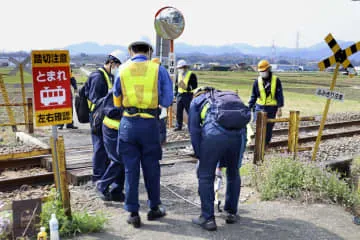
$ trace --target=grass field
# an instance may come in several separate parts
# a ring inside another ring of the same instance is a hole
[[[332,73],[321,72],[309,73],[296,73],[292,72],[290,73],[277,73],[282,82],[285,99],[284,115],[287,116],[290,110],[298,110],[302,116],[321,114],[326,102],[326,98],[315,96],[315,92],[317,88],[329,88],[332,77]],[[198,77],[199,85],[208,85],[213,86],[219,89],[238,90],[239,94],[246,103],[250,97],[253,81],[257,77],[257,73],[251,72],[225,72],[203,71],[196,71]],[[346,99],[342,102],[336,101],[331,101],[329,113],[348,112],[360,112],[359,96],[360,90],[360,77],[349,78],[348,76],[339,75],[337,81],[335,90],[344,94]],[[73,74],[79,83],[85,82],[87,78],[79,69],[74,69]],[[20,83],[20,73],[15,76],[4,76],[5,83]],[[24,73],[25,83],[32,83],[32,77],[28,73]],[[0,68],[0,73],[7,74],[10,70],[6,68]]]
[[[283,113],[286,116],[290,110],[298,110],[302,116],[321,114],[324,108],[326,102],[326,98],[316,96],[315,92],[317,88],[329,88],[331,83],[332,75],[331,73],[319,72],[317,73],[276,73],[281,80],[284,92],[285,104]],[[245,72],[197,72],[200,85],[209,85],[221,89],[238,90],[240,96],[246,103],[251,95],[252,86],[255,78],[257,78],[257,73]],[[359,96],[360,92],[360,80],[359,76],[352,78],[345,76],[339,75],[336,83],[335,91],[341,92],[345,95],[345,99],[343,102],[335,101],[331,101],[329,113],[342,112],[360,112]]]

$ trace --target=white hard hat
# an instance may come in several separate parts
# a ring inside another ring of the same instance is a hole
[[[124,51],[118,49],[116,50],[115,50],[109,54],[109,57],[112,57],[116,59],[112,59],[116,61],[117,59],[120,63],[120,64],[124,62],[125,62],[126,54]]]
[[[181,68],[187,66],[189,66],[185,60],[182,59],[178,61],[177,64],[177,68]]]

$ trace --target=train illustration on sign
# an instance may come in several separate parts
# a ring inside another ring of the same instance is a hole
[[[40,100],[42,104],[46,106],[53,105],[63,105],[66,100],[66,92],[64,88],[60,88],[62,87],[58,85],[56,89],[49,89],[49,87],[44,87],[44,89],[40,91]]]

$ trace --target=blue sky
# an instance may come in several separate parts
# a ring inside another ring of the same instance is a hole
[[[175,42],[183,42],[194,45],[221,45],[235,43],[246,43],[256,46],[270,46],[274,40],[276,46],[291,47],[296,47],[296,33],[300,34],[300,47],[306,47],[321,42],[327,33],[331,32],[337,39],[352,41],[360,41],[360,3],[349,0],[226,0],[217,1],[209,0],[142,0],[63,0],[59,1],[49,0],[23,0],[13,1],[7,0],[2,3],[2,11],[0,15],[1,28],[0,43],[0,51],[43,49],[60,48],[71,44],[83,42],[96,42],[100,44],[112,44],[127,45],[132,41],[145,37],[155,42],[154,17],[158,9],[165,6],[172,6],[182,11],[185,18],[185,29],[183,33]]]

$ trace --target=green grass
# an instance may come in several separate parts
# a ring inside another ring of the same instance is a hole
[[[8,84],[13,84],[18,83],[19,85],[21,81],[20,76],[20,72],[18,72],[15,74],[17,75],[11,76],[4,75],[3,78],[4,82]],[[24,71],[24,82],[27,83],[32,83],[32,76],[28,73]],[[7,74],[13,69],[9,68],[0,68],[0,73],[3,74]]]
[[[326,102],[326,98],[316,96],[315,92],[317,88],[329,88],[331,83],[332,75],[331,73],[319,72],[317,73],[276,73],[279,77],[282,83],[285,101],[284,111],[283,112],[286,117],[291,109],[300,111],[301,116],[306,116],[311,115],[322,114]],[[200,86],[209,85],[224,90],[238,90],[239,94],[243,101],[247,102],[251,94],[253,82],[257,77],[257,73],[251,72],[219,72],[205,71],[203,72],[196,72]],[[360,85],[359,76],[352,78],[347,77],[339,74],[335,90],[345,94],[345,102],[331,101],[329,113],[344,112],[360,112],[360,107],[358,95]]]
[[[101,212],[91,215],[85,211],[72,213],[72,219],[69,219],[65,214],[61,201],[57,200],[56,194],[56,190],[53,188],[47,202],[43,203],[42,210],[40,217],[40,225],[45,227],[49,234],[49,222],[51,218],[51,214],[55,213],[59,223],[59,233],[61,237],[72,237],[82,233],[88,233],[99,232],[104,229],[104,225],[107,221],[106,216]]]
[[[283,114],[286,118],[290,110],[295,110],[300,111],[300,115],[303,116],[322,114],[326,102],[326,98],[316,96],[315,92],[317,88],[329,88],[333,74],[332,73],[322,72],[306,72],[302,73],[275,73],[280,77],[284,91],[285,103]],[[194,71],[198,75],[199,86],[208,85],[224,90],[238,90],[239,94],[243,101],[248,102],[251,92],[254,79],[258,76],[256,72],[227,72],[205,71]],[[347,76],[339,75],[336,83],[335,91],[342,92],[345,96],[345,100],[342,102],[332,100],[330,106],[329,113],[350,112],[360,112],[360,106],[359,102],[360,76],[356,76],[352,79]],[[84,73],[78,69],[74,69],[73,73],[79,84],[84,83],[87,79]],[[19,74],[15,76],[4,76],[5,83],[21,83]],[[28,73],[24,73],[24,80],[27,84],[32,82],[32,77]],[[0,68],[0,73],[6,73],[11,70],[7,68]]]
[[[275,158],[266,160],[261,166],[257,167],[254,166],[251,172],[251,181],[259,192],[262,200],[273,200],[278,198],[303,199],[310,201],[329,201],[340,204],[346,207],[360,206],[360,196],[354,191],[353,191],[347,180],[339,179],[339,175],[336,172],[324,171],[314,164],[301,162],[286,158]]]

